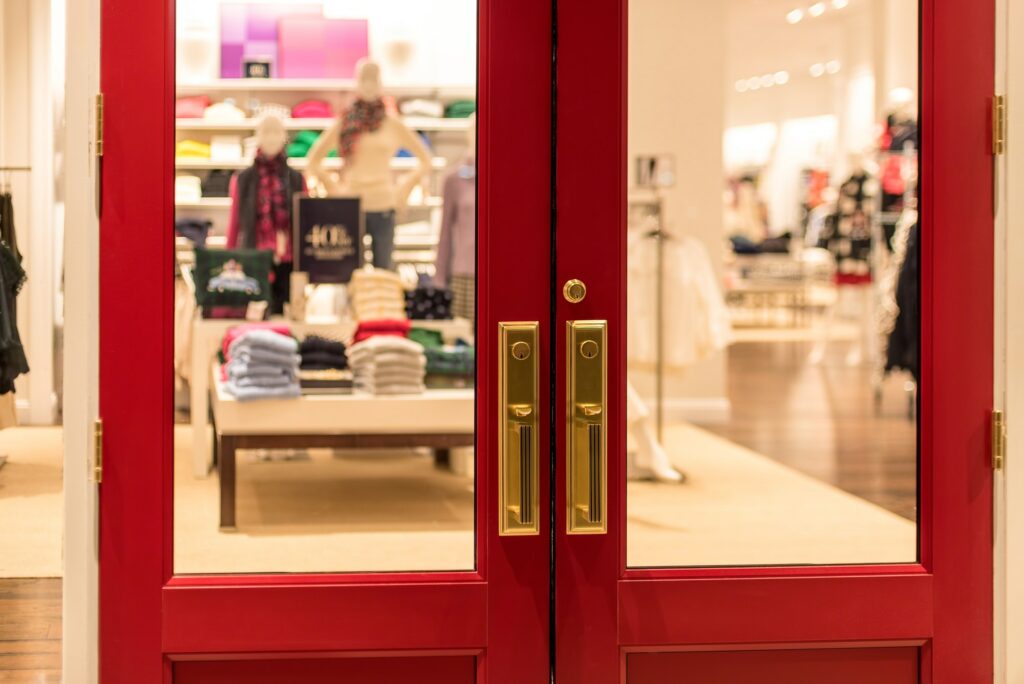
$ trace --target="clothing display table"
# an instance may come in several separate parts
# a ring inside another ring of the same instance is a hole
[[[450,448],[472,446],[474,442],[474,389],[429,390],[422,394],[389,396],[356,394],[309,395],[298,398],[239,402],[224,388],[218,364],[212,364],[212,410],[220,480],[220,528],[235,528],[236,454],[237,449],[272,448],[391,448],[432,447],[443,457]]]
[[[207,478],[212,466],[211,440],[208,433],[210,397],[210,375],[202,370],[208,367],[219,349],[227,329],[246,322],[234,319],[204,319],[197,317],[192,322],[192,370],[190,400],[191,421],[193,436],[193,475],[198,478]],[[292,322],[282,318],[277,320],[290,326],[294,334],[301,336],[313,334],[336,339],[348,339],[355,329],[356,323],[352,321],[325,323]],[[458,337],[472,342],[472,325],[470,321],[461,319],[439,321],[413,321],[414,327],[440,330],[446,343],[454,342]]]

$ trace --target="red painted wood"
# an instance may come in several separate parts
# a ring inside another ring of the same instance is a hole
[[[776,642],[904,640],[929,638],[932,632],[931,600],[934,579],[929,575],[896,575],[892,576],[757,578],[745,578],[729,580],[628,580],[619,583],[619,644],[626,646]]]
[[[696,644],[761,643],[800,637],[825,642],[866,638],[887,643],[910,637],[929,640],[921,650],[921,681],[971,684],[992,681],[991,473],[988,466],[987,420],[992,398],[992,300],[993,224],[987,109],[994,78],[994,1],[932,0],[922,1],[921,110],[923,145],[921,182],[923,242],[920,564],[863,567],[625,570],[624,400],[626,120],[626,0],[602,3],[562,0],[558,4],[557,283],[576,276],[588,283],[588,298],[578,306],[557,302],[557,325],[575,317],[610,320],[609,417],[610,526],[607,537],[570,537],[564,534],[564,429],[558,432],[556,576],[557,681],[597,684],[622,680],[621,645],[661,643],[684,649]],[[563,397],[564,358],[559,337],[556,376]],[[564,408],[558,407],[556,426],[564,425]]]
[[[181,662],[174,665],[174,684],[235,684],[243,680],[247,684],[289,684],[300,681],[306,684],[335,684],[340,681],[349,684],[407,684],[414,681],[424,684],[470,684],[475,681],[475,662],[473,657],[438,657],[278,660],[245,661]]]
[[[921,394],[923,561],[935,574],[935,629],[930,651],[932,681],[953,684],[988,683],[993,677],[992,472],[990,466],[988,426],[993,397],[993,270],[994,256],[993,171],[989,133],[990,101],[994,86],[995,1],[991,0],[931,0],[923,3],[922,73],[922,279],[923,373]]]
[[[690,684],[734,684],[738,682],[756,682],[760,684],[864,684],[918,684],[918,648],[899,648],[794,650],[768,651],[737,651],[631,654],[627,656],[627,683],[632,684],[674,684],[681,681]]]
[[[487,585],[481,582],[444,584],[428,583],[402,585],[389,583],[358,585],[203,587],[167,587],[163,593],[163,651],[167,654],[294,652],[353,650],[451,649],[486,646]]]
[[[549,531],[546,524],[538,537],[498,538],[496,521],[497,485],[492,466],[496,456],[496,326],[500,320],[542,320],[542,349],[547,348],[550,295],[551,0],[523,3],[479,0],[478,246],[477,569],[468,573],[172,578],[172,353],[174,0],[102,0],[102,84],[106,97],[106,155],[104,159],[100,278],[100,410],[105,422],[105,478],[101,493],[100,666],[103,684],[172,681],[171,659],[220,651],[255,654],[266,648],[342,651],[366,648],[486,649],[472,665],[479,682],[537,682],[548,679]],[[541,501],[550,493],[546,470],[541,469]],[[539,441],[546,453],[548,433],[542,428]],[[546,364],[542,364],[542,386],[549,382]],[[545,504],[540,520],[549,520]]]

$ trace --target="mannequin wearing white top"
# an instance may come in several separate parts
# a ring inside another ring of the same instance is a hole
[[[373,242],[374,267],[391,268],[394,233],[395,213],[404,209],[413,188],[424,178],[431,165],[430,153],[417,134],[407,128],[399,118],[385,112],[378,126],[361,132],[348,156],[342,148],[343,165],[340,174],[330,174],[323,167],[323,161],[331,149],[339,148],[346,122],[346,111],[318,138],[309,151],[307,173],[332,195],[359,196],[365,217],[367,230]],[[381,74],[379,64],[364,58],[357,66],[356,102],[378,104],[382,94]],[[395,153],[404,148],[413,153],[418,161],[417,166],[396,184],[390,165]]]

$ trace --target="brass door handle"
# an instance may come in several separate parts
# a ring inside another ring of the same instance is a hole
[[[499,463],[499,535],[506,536],[539,534],[538,428],[538,369],[537,362],[538,322],[499,323],[499,398],[500,414]]]
[[[605,407],[607,400],[607,321],[568,321],[567,326],[567,435],[567,530],[569,534],[602,534],[607,532],[607,423]]]

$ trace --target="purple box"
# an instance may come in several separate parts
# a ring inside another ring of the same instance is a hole
[[[250,3],[226,3],[221,6],[221,78],[231,79],[244,78],[243,59],[265,58],[271,60],[271,77],[280,77],[279,71],[278,32],[281,19],[286,17],[301,16],[322,17],[322,4],[301,4],[279,3],[274,4]]]

